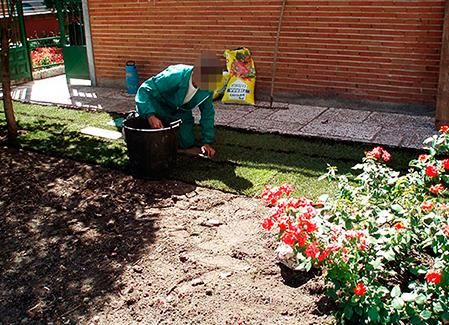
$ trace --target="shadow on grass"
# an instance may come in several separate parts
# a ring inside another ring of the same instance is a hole
[[[264,185],[290,182],[298,189],[297,193],[313,197],[328,191],[331,186],[325,181],[317,181],[318,177],[326,173],[328,166],[336,166],[341,174],[351,173],[351,167],[361,161],[364,151],[371,149],[369,145],[341,143],[312,139],[294,138],[269,134],[250,134],[217,127],[217,139],[215,144],[218,154],[213,160],[195,158],[179,157],[176,170],[172,173],[173,178],[196,184],[233,192],[252,195],[260,192]],[[89,125],[89,117],[83,112],[82,120],[77,120],[78,111],[64,110],[60,121],[55,117],[57,113],[44,111],[40,108],[35,117],[30,111],[19,116],[20,127],[24,130],[18,142],[22,147],[50,154],[124,170],[128,170],[128,160],[124,140],[111,141],[84,135],[79,132],[80,128]],[[88,113],[101,115],[92,115],[92,125],[100,127],[109,123],[108,127],[121,131],[121,123],[126,114],[112,113]],[[402,150],[394,150],[393,167],[405,170],[409,159],[416,153]],[[199,137],[198,126],[195,131]],[[52,115],[52,119],[46,117]]]
[[[128,267],[138,263],[142,255],[152,246],[158,226],[159,213],[153,213],[148,208],[170,205],[172,195],[180,195],[194,190],[193,186],[186,185],[171,187],[164,183],[139,181],[118,172],[112,173],[108,170],[95,168],[71,161],[36,155],[11,149],[1,149],[3,167],[0,171],[0,233],[0,267],[2,274],[0,278],[0,320],[6,323],[20,323],[79,322],[79,318],[88,315],[92,306],[97,306],[107,301],[108,294],[122,290],[119,279]]]

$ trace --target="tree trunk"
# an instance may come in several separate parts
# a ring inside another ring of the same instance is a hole
[[[10,24],[6,23],[11,18],[3,18],[1,36],[1,54],[2,76],[2,80],[3,102],[7,125],[8,137],[8,142],[14,142],[17,137],[17,125],[13,108],[13,104],[11,94],[11,84],[9,64],[9,30]]]

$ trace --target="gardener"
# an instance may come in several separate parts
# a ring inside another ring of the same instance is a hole
[[[200,124],[201,128],[201,151],[211,157],[215,156],[215,150],[211,145],[214,140],[214,118],[215,114],[213,105],[212,92],[216,87],[222,75],[222,66],[214,54],[208,53],[201,55],[195,66],[179,64],[170,66],[160,73],[144,82],[139,88],[135,98],[137,113],[148,121],[152,128],[161,128],[176,120],[182,120],[179,132],[179,146],[182,151],[189,153],[195,152],[194,122],[192,111],[195,107],[199,107],[201,114]]]

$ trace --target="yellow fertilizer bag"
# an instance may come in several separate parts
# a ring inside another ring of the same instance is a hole
[[[256,74],[255,65],[249,49],[245,48],[241,48],[236,50],[226,50],[225,55],[227,68],[229,72],[229,79],[222,101],[224,103],[250,104],[253,105],[255,104],[254,96],[255,90]]]
[[[223,95],[226,89],[228,81],[229,81],[229,73],[226,71],[224,71],[223,74],[222,79],[219,84],[217,88],[214,92],[213,94],[213,98],[214,100],[217,99]]]

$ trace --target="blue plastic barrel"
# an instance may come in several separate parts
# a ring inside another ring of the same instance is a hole
[[[139,80],[137,70],[137,68],[134,61],[128,61],[126,64],[126,80],[127,90],[128,94],[136,94],[137,92]]]

